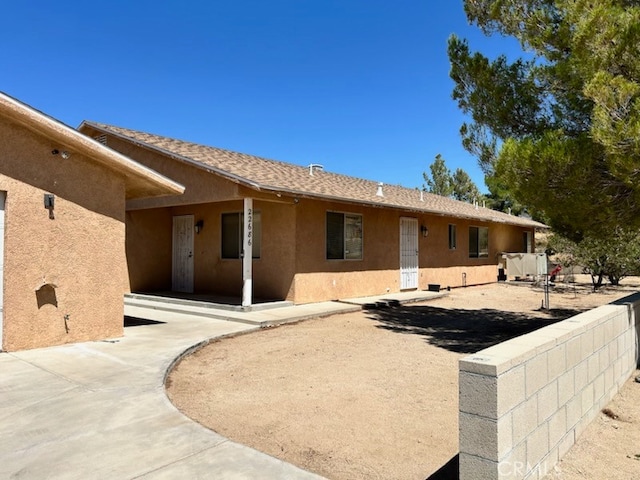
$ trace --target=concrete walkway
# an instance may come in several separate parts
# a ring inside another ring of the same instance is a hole
[[[188,419],[173,407],[165,395],[164,378],[174,361],[186,351],[211,339],[256,330],[262,315],[268,315],[270,324],[281,323],[359,310],[363,304],[378,304],[424,300],[442,295],[429,292],[411,292],[372,298],[352,299],[350,303],[330,302],[243,313],[244,317],[230,321],[130,306],[125,309],[126,315],[149,320],[126,328],[123,338],[10,353],[0,353],[0,478],[15,479],[273,479],[316,479],[320,477],[245,446],[234,443]]]

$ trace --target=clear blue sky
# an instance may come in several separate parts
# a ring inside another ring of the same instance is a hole
[[[493,56],[506,52],[511,59],[518,51],[517,43],[503,38],[487,38],[467,24],[461,1],[429,2],[422,0],[234,0],[185,1],[139,0],[96,2],[34,0],[5,2],[0,33],[0,90],[76,128],[85,119],[127,127],[303,165],[321,163],[326,170],[413,188],[423,185],[422,174],[438,153],[442,154],[451,170],[462,166],[484,191],[484,181],[476,160],[461,148],[459,128],[464,119],[451,97],[453,82],[448,78],[447,38],[453,33],[469,39],[471,47]]]

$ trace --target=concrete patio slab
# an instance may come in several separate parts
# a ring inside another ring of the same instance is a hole
[[[385,295],[370,297],[361,297],[345,299],[339,301],[348,304],[359,305],[365,307],[381,307],[392,306],[399,303],[414,303],[442,297],[448,294],[446,291],[439,292],[425,291],[408,291],[404,292],[389,293]]]
[[[213,304],[207,307],[202,307],[198,303],[188,304],[178,298],[176,303],[172,303],[169,299],[164,298],[160,301],[148,299],[125,303],[125,314],[133,317],[148,316],[150,310],[158,311],[158,315],[152,314],[155,319],[165,319],[174,318],[174,314],[184,316],[186,315],[244,323],[256,326],[268,326],[299,321],[320,316],[326,316],[338,313],[345,313],[359,310],[361,306],[353,303],[331,302],[325,302],[301,305],[286,305],[281,307],[248,311],[247,312],[230,310],[223,308],[216,308]],[[169,313],[173,315],[165,315],[161,312]]]
[[[232,442],[226,442],[213,449],[208,449],[138,478],[148,480],[203,479],[253,480],[257,478],[264,479],[295,480],[313,480],[322,478],[312,473],[293,467],[285,462],[271,458],[252,450]],[[261,466],[260,473],[256,476],[255,466]]]
[[[176,359],[186,351],[216,338],[250,332],[266,325],[297,321],[361,309],[362,305],[334,302],[327,302],[249,312],[220,312],[222,319],[129,306],[125,313],[134,319],[121,338],[9,353],[0,353],[0,478],[29,478],[84,479],[91,478],[146,479],[201,478],[239,479],[317,479],[321,477],[247,447],[232,442],[185,417],[167,399],[164,388],[165,375]],[[231,314],[244,316],[244,322],[235,321]],[[412,292],[421,299],[425,292]],[[373,303],[382,299],[368,298]]]
[[[9,419],[23,409],[35,404],[42,402],[63,392],[77,388],[73,383],[52,373],[32,365],[10,355],[0,354],[0,425],[10,421]]]

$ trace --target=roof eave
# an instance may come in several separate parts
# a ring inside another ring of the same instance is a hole
[[[532,220],[524,222],[520,221],[509,221],[509,219],[483,218],[470,215],[450,213],[434,209],[396,205],[380,202],[336,196],[316,194],[296,190],[273,187],[266,185],[259,185],[258,189],[264,192],[269,192],[274,194],[289,195],[301,198],[307,198],[317,200],[333,201],[341,203],[346,203],[381,208],[389,208],[409,212],[423,213],[445,217],[457,218],[469,220],[473,220],[490,223],[496,223],[533,228],[549,228],[545,225]]]
[[[65,149],[85,155],[112,170],[125,176],[125,186],[128,198],[134,192],[144,192],[144,196],[154,196],[180,194],[184,192],[184,186],[170,180],[122,155],[107,148],[77,131],[71,127],[36,109],[5,94],[0,91],[0,114],[12,121],[34,132],[61,144]]]

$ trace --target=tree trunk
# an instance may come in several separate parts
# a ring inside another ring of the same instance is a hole
[[[591,276],[592,280],[593,290],[595,291],[602,286],[602,284],[604,276],[604,271],[601,270],[597,275],[597,279],[596,281],[596,277],[593,273]]]

